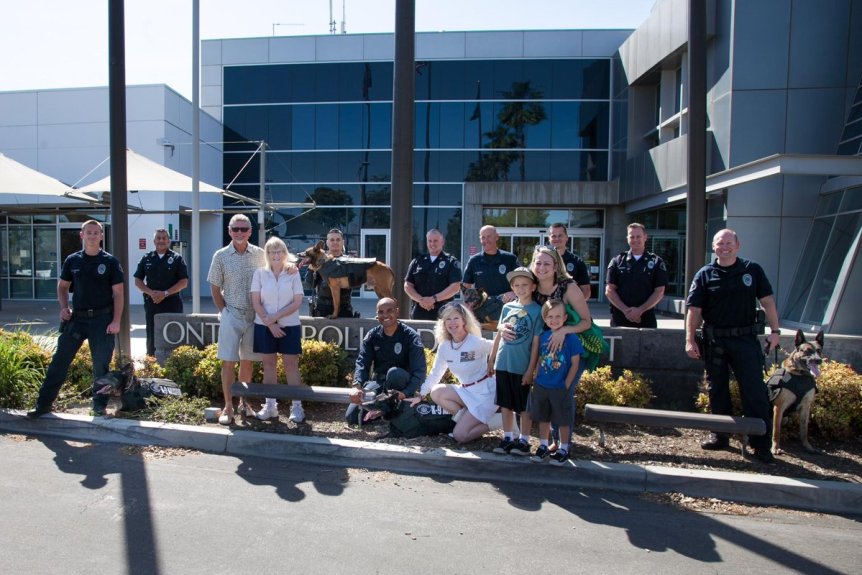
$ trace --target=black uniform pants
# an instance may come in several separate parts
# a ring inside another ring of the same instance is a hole
[[[732,409],[729,379],[731,368],[739,385],[744,416],[762,418],[766,425],[767,435],[749,437],[750,444],[757,449],[769,449],[771,444],[772,410],[763,376],[764,355],[758,339],[755,335],[728,337],[717,337],[711,342],[707,342],[705,364],[708,391],[712,413],[719,415],[732,415]]]
[[[412,304],[411,315],[411,319],[418,320],[424,320],[437,321],[439,311],[444,305],[453,300],[449,300],[437,302],[432,310],[427,310],[414,301]]]
[[[327,288],[318,290],[316,295],[310,303],[309,308],[311,317],[321,317],[333,314],[333,307],[334,303],[331,296],[331,292]],[[340,292],[340,300],[339,311],[337,317],[343,318],[344,317],[351,318],[356,317],[353,310],[351,300],[351,289],[342,289]]]
[[[612,309],[611,327],[655,328],[657,328],[657,317],[654,309],[648,310],[642,314],[640,323],[630,322],[621,311],[616,308]]]
[[[115,345],[115,336],[107,333],[107,328],[114,316],[111,311],[92,317],[73,316],[64,326],[58,338],[56,350],[47,370],[45,379],[40,389],[36,405],[37,408],[50,408],[57,397],[66,379],[70,367],[78,351],[86,340],[89,344],[93,367],[94,387],[96,379],[108,372]],[[104,412],[109,397],[93,393],[93,406],[95,410]]]
[[[183,313],[183,303],[179,295],[175,294],[166,298],[161,303],[155,304],[149,297],[145,298],[146,334],[146,353],[150,356],[155,356],[154,333],[154,316],[161,313]]]

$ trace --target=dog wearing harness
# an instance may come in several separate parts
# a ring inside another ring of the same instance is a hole
[[[330,287],[333,303],[333,313],[326,317],[330,319],[336,319],[340,307],[341,289],[358,287],[364,284],[375,291],[378,298],[387,298],[392,297],[395,278],[393,270],[387,265],[373,258],[364,259],[343,257],[335,258],[325,252],[325,245],[322,241],[304,251],[297,254],[302,260],[302,265],[308,265],[310,269],[320,274]]]
[[[794,349],[769,378],[767,382],[768,393],[773,406],[773,430],[771,451],[775,454],[781,454],[780,442],[782,421],[785,414],[797,411],[799,415],[799,428],[801,443],[807,452],[817,452],[809,442],[808,431],[811,409],[816,393],[816,379],[820,374],[821,355],[824,342],[824,334],[822,330],[816,335],[813,342],[807,341],[802,331],[798,330],[795,338]]]

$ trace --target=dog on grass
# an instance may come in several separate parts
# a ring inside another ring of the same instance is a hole
[[[321,241],[315,245],[297,254],[301,259],[301,265],[308,265],[311,270],[320,274],[331,290],[333,302],[333,313],[327,317],[331,319],[336,319],[340,306],[341,289],[356,288],[364,284],[375,291],[378,298],[393,297],[393,290],[395,283],[395,275],[392,269],[387,265],[374,259],[344,258],[336,258],[325,252],[325,243]]]
[[[802,331],[798,330],[795,338],[794,349],[768,379],[767,386],[773,407],[772,453],[780,455],[781,428],[784,416],[796,410],[799,415],[799,431],[802,445],[808,452],[817,452],[810,443],[808,437],[808,430],[811,410],[816,394],[816,379],[820,374],[824,341],[824,334],[822,330],[816,335],[813,342],[807,341]]]
[[[472,287],[468,288],[462,284],[462,294],[464,305],[470,309],[473,313],[483,329],[492,331],[496,331],[503,305],[502,301],[499,296],[490,296],[481,288]]]

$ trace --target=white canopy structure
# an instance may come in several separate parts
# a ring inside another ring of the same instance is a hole
[[[183,174],[161,165],[131,150],[127,150],[127,186],[129,191],[137,192],[148,191],[192,192],[192,179]],[[82,193],[99,193],[112,191],[110,175],[98,181],[78,189]],[[222,189],[200,181],[200,193],[223,193]]]
[[[9,194],[44,195],[62,196],[73,190],[58,180],[26,166],[0,153],[0,193]]]

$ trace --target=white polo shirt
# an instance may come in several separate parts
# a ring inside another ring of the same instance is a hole
[[[304,295],[299,272],[291,274],[283,270],[277,279],[272,271],[265,268],[255,270],[251,285],[250,292],[259,292],[262,304],[267,314],[274,314],[292,303],[296,295]],[[299,316],[299,308],[291,314],[278,320],[279,326],[295,326],[300,325]],[[261,318],[255,313],[255,323],[263,325]]]

